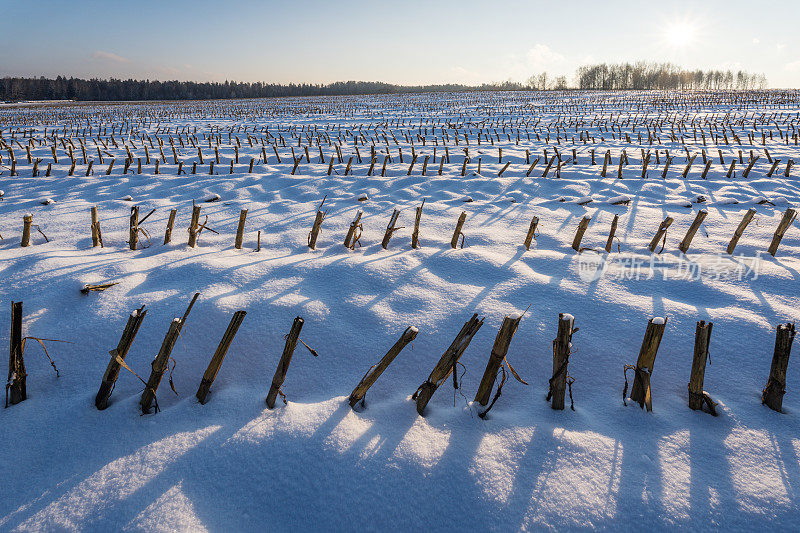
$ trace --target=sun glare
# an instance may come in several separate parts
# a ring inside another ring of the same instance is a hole
[[[672,23],[665,28],[665,37],[667,44],[673,47],[680,48],[691,44],[695,37],[695,29],[692,25],[685,22],[681,22],[677,23]]]

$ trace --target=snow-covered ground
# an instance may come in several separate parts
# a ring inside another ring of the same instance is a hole
[[[41,175],[32,178],[20,133],[13,144],[19,176],[11,177],[5,150],[0,176],[0,301],[24,301],[24,334],[73,342],[46,344],[61,374],[59,378],[34,340],[26,348],[28,400],[0,411],[2,488],[0,530],[455,530],[696,528],[706,530],[749,530],[762,525],[793,530],[800,516],[800,363],[790,359],[783,414],[759,402],[770,368],[776,325],[800,318],[800,231],[790,225],[775,258],[765,253],[784,210],[800,203],[799,168],[784,177],[786,159],[800,160],[794,137],[785,142],[777,134],[796,131],[799,106],[719,101],[657,109],[658,94],[544,96],[512,93],[161,104],[53,107],[61,138],[98,121],[115,126],[117,146],[99,147],[117,159],[110,176],[87,138],[95,175],[87,177],[78,147],[75,175],[60,140],[50,178],[43,175],[51,154],[53,124],[48,125],[48,144],[34,147]],[[106,410],[97,411],[93,398],[130,312],[143,305],[149,310],[126,361],[145,380],[171,320],[182,315],[194,292],[201,293],[173,353],[175,396],[164,379],[158,394],[159,414],[140,415],[141,381],[123,369]],[[507,357],[529,387],[510,379],[486,420],[472,402],[503,316],[525,312]],[[487,319],[466,351],[460,393],[446,380],[420,417],[410,398],[473,312]],[[649,317],[669,317],[652,378],[653,413],[622,403],[623,365],[635,363]],[[575,410],[553,411],[546,399],[559,312],[574,314],[576,327],[570,364]],[[718,417],[688,409],[687,387],[698,320],[714,322],[705,387],[718,404]],[[264,400],[294,316],[306,319],[301,337],[320,357],[298,345],[283,388],[289,403],[269,411]],[[409,325],[420,332],[369,391],[364,409],[351,410],[346,397]],[[234,310],[248,311],[204,406],[193,395]],[[683,121],[688,152],[700,154],[702,125],[713,162],[705,180],[700,155],[684,180],[685,152],[664,124],[657,129],[661,144],[646,143],[657,116]],[[9,127],[44,129],[39,108],[0,110],[3,139],[10,141]],[[140,207],[152,245],[132,252],[126,243],[131,204]],[[526,177],[530,161],[556,146],[567,161],[576,148],[579,159],[542,178],[543,161]],[[186,133],[197,135],[205,160],[196,173],[177,175],[167,136],[172,135],[185,171],[198,159]],[[216,234],[204,230],[195,249],[185,244],[193,200]],[[163,138],[166,163],[145,165],[142,133]],[[700,208],[709,212],[686,257],[677,246]],[[351,252],[341,244],[356,212],[363,209],[361,246]],[[748,208],[758,211],[731,258],[724,249]],[[660,256],[646,247],[666,215],[675,218]],[[314,215],[324,196],[326,215],[315,251],[306,246]],[[29,212],[50,241],[34,230],[31,247],[19,247],[23,216]],[[327,175],[333,146],[316,147],[323,132],[340,141],[344,159]],[[105,247],[91,248],[90,207],[97,205]],[[731,125],[743,144],[714,144],[708,132]],[[220,160],[209,176],[209,128],[220,129]],[[400,209],[399,229],[385,251],[379,244],[393,209]],[[415,209],[425,198],[418,250],[409,247]],[[463,250],[449,245],[460,212],[467,212]],[[248,209],[244,247],[233,249],[240,209]],[[580,255],[571,248],[578,222],[591,216]],[[124,141],[144,164],[123,175]],[[229,175],[231,130],[241,140],[240,161]],[[532,216],[539,217],[539,234],[528,252],[522,245]],[[172,244],[161,245],[171,208],[178,208]],[[603,251],[613,215],[620,217],[613,253]],[[291,147],[300,155],[311,134],[314,143],[293,176]],[[104,292],[80,294],[84,283],[119,282]],[[422,160],[437,137],[437,159],[422,176]],[[279,163],[269,143],[262,162],[261,140],[248,144],[247,135],[278,143]],[[363,159],[345,176],[346,161],[355,154],[353,130]],[[646,180],[641,178],[641,148],[653,152]],[[369,147],[376,138],[378,163],[369,177]],[[622,181],[615,176],[622,148],[629,158]],[[760,157],[747,178],[741,176],[752,149]],[[470,161],[462,178],[464,132],[468,132]],[[11,330],[8,306],[0,315],[2,338]],[[613,152],[606,179],[599,176],[605,150]],[[610,116],[632,143],[601,124]],[[771,179],[764,149],[781,162]],[[675,157],[665,179],[661,179],[666,149]],[[412,137],[419,157],[409,176]],[[444,143],[451,158],[437,174]],[[380,176],[387,142],[392,160]],[[736,176],[725,178],[733,157],[737,157]],[[475,142],[479,129],[494,138]],[[137,133],[118,135],[122,123]]]

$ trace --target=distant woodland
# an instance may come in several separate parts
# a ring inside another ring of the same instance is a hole
[[[409,86],[378,82],[351,81],[326,84],[275,84],[259,82],[207,82],[105,79],[83,79],[60,76],[53,78],[7,77],[0,79],[0,100],[8,102],[27,100],[128,101],[149,100],[189,100],[308,96],[323,96],[369,94],[388,94],[430,92],[449,92],[509,90],[563,90],[572,89],[597,90],[649,90],[656,89],[709,90],[732,89],[748,90],[766,88],[767,80],[763,74],[752,74],[744,71],[718,70],[687,70],[668,63],[631,63],[585,65],[578,68],[572,81],[565,76],[552,76],[545,72],[534,74],[524,84],[510,81],[489,83],[475,86],[452,84]]]
[[[730,70],[687,70],[668,63],[641,63],[598,64],[579,67],[576,72],[577,88],[606,90],[627,89],[639,90],[656,89],[707,90],[733,89],[746,90],[767,88],[767,81],[764,74],[753,74],[740,70],[735,72]]]

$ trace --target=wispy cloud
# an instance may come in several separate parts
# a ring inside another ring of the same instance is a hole
[[[744,67],[742,63],[737,61],[724,61],[726,62],[717,63],[713,65],[714,69],[723,71],[732,70],[730,71],[744,70]]]
[[[181,70],[177,68],[166,66],[162,66],[155,69],[160,73],[169,76],[177,76],[181,74]]]
[[[197,81],[195,80],[214,80],[221,81],[228,78],[221,73],[213,71],[209,71],[196,67],[191,64],[184,64],[180,66],[166,65],[160,65],[153,67],[152,71],[148,71],[148,75],[160,79],[166,78],[171,79]]]
[[[107,51],[98,50],[93,53],[92,57],[95,59],[99,59],[113,62],[118,63],[130,63],[129,59]]]
[[[538,43],[527,51],[527,67],[537,69],[544,69],[562,66],[565,61],[565,57],[561,54],[551,49],[547,44]]]
[[[545,71],[552,75],[566,74],[575,67],[574,62],[544,43],[537,43],[532,47],[523,51],[510,53],[509,55],[497,62],[495,80],[502,80],[525,81],[531,75]]]
[[[473,70],[460,65],[450,66],[449,75],[445,81],[449,82],[465,84],[478,84],[487,81],[481,74]]]
[[[791,62],[790,62],[784,65],[784,69],[785,71],[794,73],[796,72],[800,72],[800,60],[797,61]]]

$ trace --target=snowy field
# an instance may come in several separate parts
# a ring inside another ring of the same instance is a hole
[[[0,530],[501,530],[660,529],[749,530],[760,527],[795,529],[800,513],[800,361],[790,360],[782,414],[761,404],[779,324],[800,319],[800,230],[791,223],[774,258],[766,251],[785,211],[800,204],[800,168],[785,169],[789,160],[799,160],[800,93],[555,93],[551,92],[353,97],[147,104],[45,105],[1,108],[0,225],[0,333],[11,331],[10,301],[24,302],[23,335],[71,342],[45,342],[60,378],[35,340],[26,345],[27,399],[0,412],[2,488]],[[182,316],[194,292],[201,293],[174,348],[173,393],[165,377],[156,395],[161,412],[142,415],[139,403],[144,384],[123,368],[105,411],[93,404],[106,367],[131,312],[144,305],[148,312],[125,361],[145,381],[172,319]],[[473,401],[503,317],[524,312],[507,358],[528,386],[509,378],[489,415]],[[623,400],[624,365],[635,364],[650,316],[668,318],[651,380],[653,412]],[[486,320],[460,359],[458,391],[448,377],[419,417],[412,397],[473,312]],[[575,409],[553,410],[546,400],[559,312],[576,317],[569,368]],[[717,403],[718,417],[688,408],[688,390],[696,321],[714,322],[704,388]],[[299,343],[282,388],[288,401],[268,410],[266,396],[295,315],[306,320],[300,338],[319,354],[318,358]],[[420,332],[368,391],[365,407],[350,408],[347,396],[410,325]],[[230,319],[237,310],[248,311],[203,406],[194,394]],[[677,247],[700,210],[709,212],[685,255]],[[187,243],[193,201],[206,225],[193,249]],[[131,206],[144,218],[136,251],[128,247]],[[363,233],[353,251],[342,244],[359,209]],[[756,209],[732,256],[724,252],[743,216]],[[322,198],[325,215],[314,251],[308,247],[309,233]],[[97,206],[103,246],[92,247],[90,208]],[[675,220],[652,254],[647,246],[667,216]],[[401,212],[387,250],[380,244],[394,208]],[[417,250],[410,247],[416,209],[424,200]],[[451,248],[454,227],[465,211],[463,247]],[[591,217],[578,253],[571,246],[582,217]],[[241,250],[233,245],[242,208],[248,210]],[[32,217],[31,245],[20,247],[24,215]],[[530,251],[522,245],[534,215],[540,220]],[[171,209],[177,209],[171,244],[162,244]],[[604,250],[614,215],[620,215],[611,253]],[[102,292],[80,293],[85,284],[118,283]],[[612,160],[601,177],[606,150]],[[643,155],[651,157],[643,180]]]

